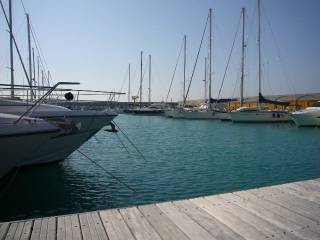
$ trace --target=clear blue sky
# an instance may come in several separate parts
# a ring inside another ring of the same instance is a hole
[[[139,85],[138,64],[140,51],[143,49],[146,63],[148,53],[152,55],[153,63],[152,96],[153,100],[163,100],[166,95],[179,49],[181,47],[183,35],[187,34],[188,77],[190,76],[209,7],[213,8],[213,97],[217,96],[227,59],[238,23],[242,6],[247,9],[247,36],[245,95],[250,96],[257,95],[257,30],[256,0],[250,0],[106,0],[92,0],[88,1],[70,0],[41,1],[37,0],[24,0],[25,7],[31,16],[31,20],[39,39],[40,43],[53,77],[54,81],[80,81],[82,88],[106,90],[118,90],[127,91],[127,64],[132,63],[132,93],[137,94]],[[320,92],[320,15],[320,2],[316,0],[262,0],[263,94],[274,94]],[[240,36],[238,36],[230,67],[221,96],[234,97],[239,96],[240,56]],[[4,51],[0,51],[0,83],[9,83],[10,77],[8,67],[9,63],[7,27],[1,13],[0,24],[0,43]],[[24,58],[27,62],[26,23],[20,0],[14,0],[14,24],[15,34],[23,53]],[[204,57],[207,53],[207,41],[205,41],[190,92],[190,98],[203,98]],[[181,100],[182,88],[182,61],[180,61],[171,96],[175,100]],[[16,62],[16,83],[23,83],[23,78],[20,65]],[[144,80],[143,100],[147,100],[147,73]],[[2,0],[6,6],[8,0]]]

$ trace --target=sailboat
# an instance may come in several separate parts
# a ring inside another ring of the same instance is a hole
[[[291,121],[290,114],[287,110],[271,110],[262,108],[261,103],[268,103],[276,105],[284,106],[284,107],[289,105],[289,103],[271,100],[267,99],[262,95],[261,90],[261,13],[260,0],[256,0],[258,1],[257,8],[258,6],[258,53],[259,75],[258,80],[259,84],[258,107],[254,108],[243,107],[243,67],[242,70],[242,74],[240,90],[241,91],[240,96],[240,108],[231,112],[231,118],[233,122],[263,123],[268,122],[268,123],[289,122]]]
[[[180,107],[170,110],[166,111],[165,114],[166,116],[174,118],[193,119],[214,119],[214,117],[212,113],[211,105],[210,101],[208,104],[206,108],[201,108],[187,107],[186,104],[187,94],[185,93],[186,73],[186,36],[184,36],[184,72],[183,99],[183,103]],[[211,99],[211,55],[212,26],[212,10],[210,7],[209,12],[209,22],[210,26],[209,37],[209,99]]]

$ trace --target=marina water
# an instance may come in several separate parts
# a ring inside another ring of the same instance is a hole
[[[119,115],[115,121],[127,134],[144,155],[145,159],[141,156],[121,133],[116,134],[102,131],[80,148],[81,151],[104,167],[115,176],[135,190],[134,192],[80,154],[76,152],[63,162],[20,169],[1,182],[0,199],[0,221],[30,218],[121,207],[214,194],[320,177],[320,128],[299,128],[290,124],[235,124],[228,122],[196,120],[198,121],[170,119],[159,116],[147,116]]]

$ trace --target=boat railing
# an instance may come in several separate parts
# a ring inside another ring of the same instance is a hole
[[[58,82],[53,86],[43,95],[36,101],[32,104],[32,106],[25,111],[15,122],[16,125],[23,117],[28,116],[49,96],[59,85],[76,85],[81,84],[78,82]]]

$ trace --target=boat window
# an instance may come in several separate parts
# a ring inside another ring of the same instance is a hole
[[[313,104],[312,103],[312,107],[320,107],[320,101],[317,102]]]
[[[280,118],[280,114],[277,114],[277,118]]]
[[[273,118],[275,118],[275,114],[274,113],[272,114]]]

